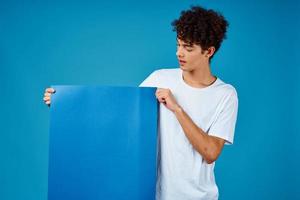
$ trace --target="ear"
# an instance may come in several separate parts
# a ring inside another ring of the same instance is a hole
[[[205,52],[205,56],[209,58],[215,53],[215,47],[213,46],[209,47]]]

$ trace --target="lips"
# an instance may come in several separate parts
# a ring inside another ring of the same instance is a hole
[[[180,64],[185,64],[186,62],[187,61],[181,60],[179,60]]]

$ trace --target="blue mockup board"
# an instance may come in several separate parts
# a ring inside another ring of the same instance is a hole
[[[155,88],[86,86],[51,86],[57,91],[51,96],[50,120],[49,159],[48,182],[48,200],[55,200],[155,200],[157,128],[157,111],[158,105],[155,95]]]

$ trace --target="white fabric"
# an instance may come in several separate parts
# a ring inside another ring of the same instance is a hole
[[[159,109],[158,160],[158,167],[156,189],[156,200],[210,200],[218,199],[218,188],[215,181],[214,172],[214,167],[215,163],[207,164],[200,154],[193,148],[174,114],[163,105],[161,104]],[[229,84],[224,83],[219,77],[211,86],[203,88],[198,88],[192,87],[185,82],[182,77],[182,71],[179,67],[172,69],[164,69],[156,70],[140,84],[140,87],[150,87],[169,88],[179,104],[191,118],[202,130],[211,135],[224,139],[228,145],[233,143],[235,125],[237,116],[238,104],[237,94],[235,88]]]

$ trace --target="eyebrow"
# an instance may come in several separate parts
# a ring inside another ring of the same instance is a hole
[[[184,43],[183,46],[188,47],[193,47],[193,44],[192,43],[188,44]],[[176,42],[179,43],[177,38],[176,37]]]

